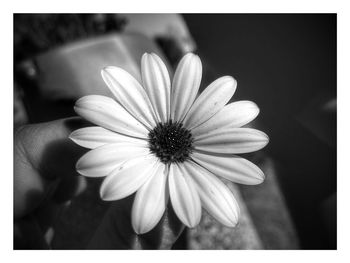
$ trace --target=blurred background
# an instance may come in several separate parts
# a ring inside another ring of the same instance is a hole
[[[268,178],[263,184],[256,186],[243,186],[226,182],[237,198],[242,210],[242,218],[239,226],[233,229],[223,227],[205,213],[198,228],[184,231],[173,249],[336,249],[336,84],[336,14],[123,14],[14,14],[14,130],[24,124],[41,122],[74,116],[73,106],[76,100],[84,95],[95,94],[111,96],[100,76],[101,67],[112,65],[122,67],[140,79],[140,60],[143,52],[156,52],[167,62],[167,66],[172,75],[180,58],[187,52],[195,52],[201,57],[203,64],[202,90],[212,81],[223,75],[232,75],[238,82],[237,90],[232,100],[252,100],[260,107],[260,116],[249,125],[262,130],[270,136],[270,144],[260,152],[244,156],[262,168]],[[98,226],[109,205],[99,199],[98,192],[100,181],[89,180],[87,189],[62,210],[56,220],[54,237],[51,246],[55,249],[77,249],[87,247],[91,236]]]

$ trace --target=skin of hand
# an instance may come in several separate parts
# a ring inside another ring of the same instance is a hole
[[[84,191],[88,180],[77,173],[75,169],[76,161],[89,150],[76,145],[68,138],[69,134],[76,129],[93,125],[86,122],[80,118],[75,117],[43,123],[22,126],[15,131],[14,142],[14,249],[49,249],[54,235],[53,222],[57,217],[59,209],[66,204],[75,196]],[[133,230],[131,224],[131,208],[134,195],[121,200],[110,202],[110,206],[88,244],[88,249],[170,249],[185,228],[176,216],[170,205],[158,225],[151,231],[143,235],[137,235]]]

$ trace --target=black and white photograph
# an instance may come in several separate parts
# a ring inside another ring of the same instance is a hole
[[[96,3],[96,8],[79,6],[49,7],[30,2],[15,8],[7,8],[6,19],[2,24],[10,34],[3,32],[1,49],[7,53],[2,72],[7,81],[3,103],[8,113],[3,130],[9,131],[2,136],[7,146],[1,156],[6,156],[2,198],[6,205],[3,210],[3,248],[6,253],[1,262],[33,261],[58,262],[76,260],[91,262],[114,259],[119,262],[150,261],[225,261],[266,262],[297,261],[343,262],[345,258],[347,229],[349,224],[347,188],[347,143],[343,139],[348,137],[346,84],[349,80],[347,74],[349,35],[344,32],[348,15],[338,4],[303,5],[270,7],[258,4],[255,11],[232,5],[218,9],[221,0],[212,9],[190,4],[196,8],[175,8],[184,4],[174,2],[158,6],[151,0],[144,9],[134,6],[127,8]],[[296,254],[306,250],[313,254],[305,256]]]
[[[337,14],[122,14],[14,14],[14,249],[312,249],[336,249],[336,28]]]

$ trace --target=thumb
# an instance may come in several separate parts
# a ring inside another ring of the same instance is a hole
[[[79,118],[70,118],[50,122],[23,126],[16,131],[14,142],[14,214],[15,218],[23,217],[31,212],[38,207],[41,203],[55,192],[58,192],[59,184],[69,185],[70,187],[63,191],[65,195],[72,195],[76,190],[76,186],[80,184],[75,168],[75,164],[77,160],[86,150],[74,144],[68,137],[72,130],[87,125]],[[60,196],[59,200],[65,199]],[[62,183],[69,181],[71,183]]]

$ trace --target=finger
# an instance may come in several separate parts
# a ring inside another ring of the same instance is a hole
[[[143,235],[137,235],[134,231],[131,224],[131,209],[134,196],[129,197],[118,201],[114,201],[106,213],[100,225],[93,236],[88,246],[88,249],[170,249],[184,229],[183,224],[179,221],[170,205],[161,220],[153,230]]]
[[[18,220],[14,224],[14,249],[47,249],[50,247],[44,237],[44,234],[42,230],[34,216],[27,216]]]
[[[54,202],[59,203],[64,203],[68,201],[73,197],[78,195],[83,192],[86,188],[87,186],[87,182],[85,177],[78,175],[74,175],[70,177],[66,176],[62,178],[52,198]]]
[[[72,185],[75,185],[77,174],[75,170],[75,164],[78,159],[86,150],[74,144],[68,137],[68,136],[74,129],[84,127],[88,124],[79,118],[69,118],[45,123],[23,126],[15,133],[14,150],[14,214],[16,219],[29,213],[39,206],[42,202],[54,193],[58,189],[61,182],[72,180]],[[75,191],[67,191],[68,195],[75,194]],[[61,196],[59,200],[69,199],[69,195],[64,198]]]

